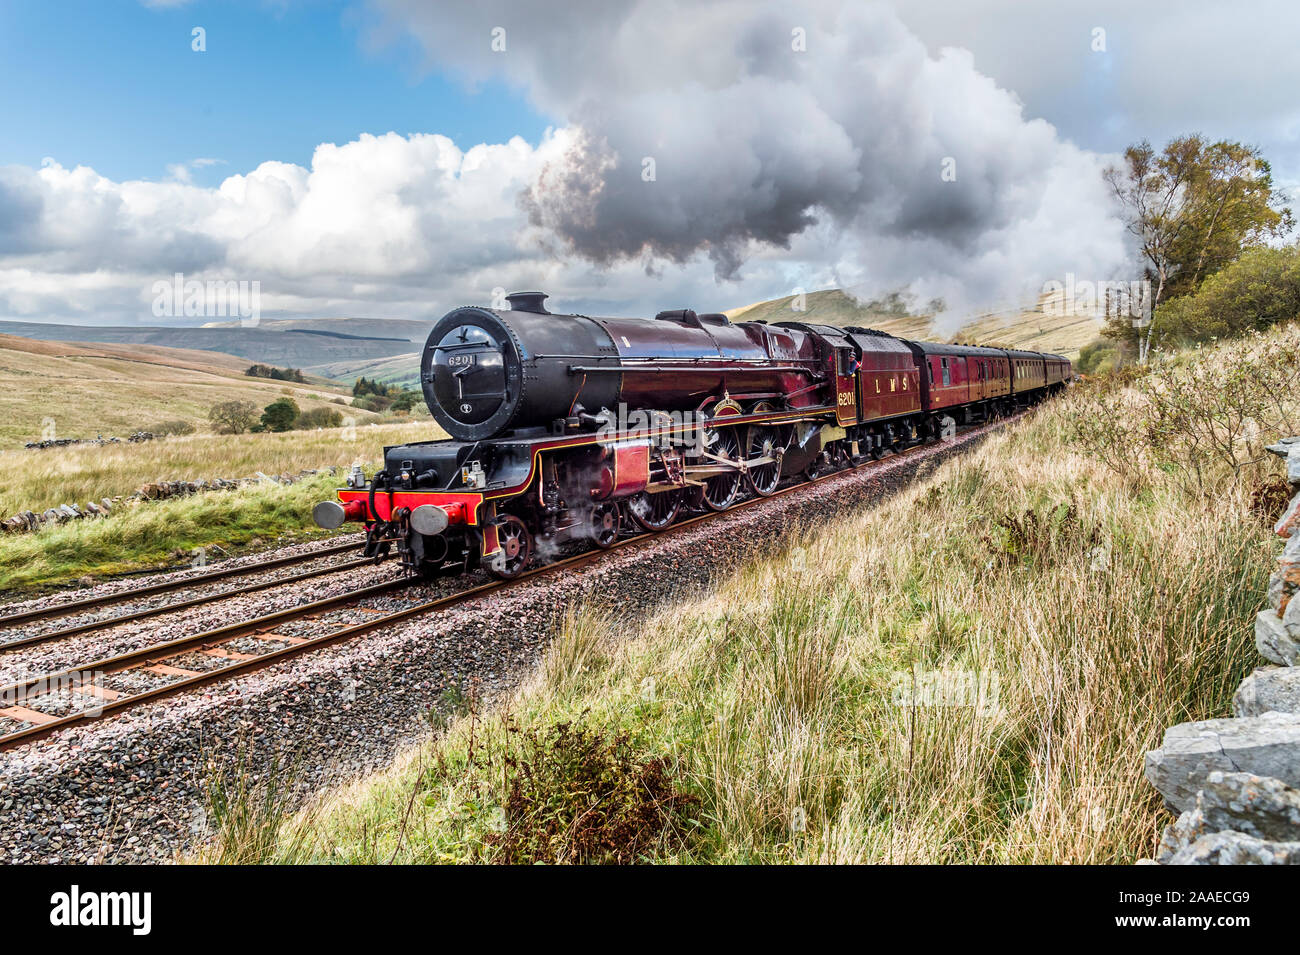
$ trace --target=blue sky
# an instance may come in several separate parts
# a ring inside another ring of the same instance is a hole
[[[0,5],[0,163],[35,167],[48,155],[67,167],[85,163],[112,180],[163,178],[168,166],[202,157],[224,162],[193,170],[193,182],[212,186],[231,173],[248,171],[267,159],[309,165],[313,149],[321,142],[346,143],[364,132],[440,132],[464,148],[482,142],[503,142],[516,134],[536,143],[549,122],[530,107],[522,93],[496,81],[472,90],[460,81],[422,67],[423,57],[409,36],[378,47],[369,40],[374,15],[361,5],[317,0],[283,5],[247,0],[231,0],[152,8],[127,0],[8,0]],[[193,52],[191,30],[205,28],[207,52]]]

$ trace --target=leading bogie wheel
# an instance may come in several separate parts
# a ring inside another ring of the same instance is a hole
[[[589,520],[589,533],[592,541],[598,548],[607,549],[616,542],[621,524],[621,517],[619,505],[613,502],[603,502],[593,505]]]
[[[507,515],[497,525],[499,552],[488,564],[488,572],[499,579],[508,580],[517,577],[526,569],[532,554],[532,537],[523,521],[515,515]]]

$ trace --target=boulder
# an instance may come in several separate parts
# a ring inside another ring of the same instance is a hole
[[[1300,484],[1300,444],[1293,443],[1289,446],[1289,450],[1286,458],[1287,476],[1287,480],[1294,485]]]
[[[1270,842],[1237,832],[1228,831],[1211,833],[1201,837],[1171,857],[1168,864],[1176,865],[1300,865],[1300,842]]]
[[[1275,663],[1287,666],[1295,666],[1300,657],[1300,643],[1288,628],[1285,618],[1290,617],[1293,625],[1300,609],[1300,601],[1291,601],[1287,607],[1287,613],[1281,618],[1273,609],[1265,609],[1257,612],[1255,626],[1255,641],[1257,649],[1262,656]]]
[[[1234,713],[1236,717],[1248,717],[1261,715],[1266,712],[1276,712],[1300,714],[1300,668],[1290,667],[1260,667],[1242,681],[1233,697]]]
[[[1145,754],[1145,775],[1173,810],[1182,812],[1194,807],[1197,793],[1206,785],[1210,774],[1241,772],[1270,777],[1292,786],[1300,786],[1300,715],[1270,712],[1255,717],[1219,719],[1180,724],[1166,730],[1162,747]]]

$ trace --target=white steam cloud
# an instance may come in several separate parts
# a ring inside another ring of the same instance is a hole
[[[431,58],[477,79],[503,74],[577,131],[565,156],[548,163],[522,200],[530,221],[567,251],[602,266],[633,260],[652,268],[708,255],[720,280],[737,280],[751,256],[772,247],[805,256],[818,251],[837,281],[867,297],[904,288],[917,299],[943,298],[955,316],[976,307],[1033,296],[1046,280],[1066,272],[1109,277],[1125,260],[1124,238],[1100,176],[1104,160],[1059,139],[1051,124],[1025,118],[1018,98],[977,71],[968,52],[945,48],[936,58],[884,7],[839,3],[639,0],[569,4],[562,18],[544,6],[485,0],[469,6],[386,0],[380,6],[420,37]]]

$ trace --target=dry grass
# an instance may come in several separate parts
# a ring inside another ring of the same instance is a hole
[[[1212,463],[1213,496],[1154,464],[1135,482],[1067,441],[1074,417],[1091,407],[1081,391],[998,433],[884,507],[849,517],[842,525],[791,543],[784,553],[744,568],[697,604],[624,627],[598,609],[570,614],[532,683],[499,713],[464,717],[402,765],[313,808],[288,856],[342,861],[496,861],[509,803],[504,778],[475,753],[510,752],[516,737],[570,724],[630,740],[640,758],[662,760],[677,783],[699,799],[698,830],[686,840],[664,841],[649,858],[671,862],[1127,863],[1150,853],[1168,816],[1142,774],[1142,756],[1172,723],[1227,714],[1235,684],[1257,661],[1249,630],[1278,544],[1250,503],[1271,462],[1238,471]],[[1241,356],[1225,348],[1189,360],[1231,362]]]
[[[8,476],[0,491],[0,511],[5,517],[22,509],[39,510],[55,506],[130,493],[142,484],[153,481],[251,477],[259,471],[270,475],[331,466],[349,467],[354,461],[378,461],[383,446],[410,441],[440,439],[447,435],[428,417],[398,423],[361,425],[357,427],[238,435],[199,434],[158,439],[149,442],[0,452],[0,468]]]
[[[268,481],[230,491],[209,492],[190,497],[120,505],[111,517],[46,527],[34,533],[0,536],[0,591],[60,584],[88,575],[100,577],[187,560],[194,549],[216,547],[228,551],[254,543],[309,536],[319,532],[309,515],[314,502],[332,497],[341,475],[321,474],[288,486]],[[429,419],[399,424],[234,436],[194,435],[144,443],[0,453],[0,463],[11,477],[0,492],[3,514],[129,493],[149,480],[250,477],[259,471],[272,475],[362,463],[370,472],[380,465],[383,446],[446,436]]]

